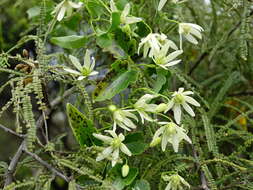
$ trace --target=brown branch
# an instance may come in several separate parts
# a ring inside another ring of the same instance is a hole
[[[24,135],[16,133],[16,132],[11,129],[8,128],[1,124],[0,125],[0,129],[4,130],[6,132],[21,138],[24,138]]]
[[[22,152],[26,150],[25,148],[25,144],[26,140],[24,139],[18,149],[13,158],[12,158],[5,175],[5,179],[4,188],[13,182],[13,174],[15,173],[17,166],[18,162],[20,159],[22,155]],[[45,115],[48,116],[50,115],[53,110],[54,106],[55,107],[62,102],[62,100],[73,93],[74,89],[74,87],[65,92],[63,95],[56,98],[51,102],[51,107],[45,110]],[[36,122],[36,127],[41,129],[44,123],[43,115],[42,114]],[[63,178],[64,180],[66,179],[64,178]]]
[[[42,165],[52,172],[54,174],[58,176],[67,182],[70,182],[70,179],[62,173],[49,164],[45,161],[43,160],[37,155],[33,153],[28,151],[27,148],[24,148],[23,151],[30,156],[40,163]]]

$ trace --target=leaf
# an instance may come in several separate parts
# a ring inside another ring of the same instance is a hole
[[[109,30],[109,32],[113,31],[113,30],[117,29],[120,24],[121,20],[120,19],[121,13],[117,12],[113,12],[111,16],[112,21],[111,22],[111,26]]]
[[[133,155],[139,155],[143,153],[148,147],[148,144],[144,142],[143,134],[141,132],[137,132],[135,133],[134,133],[127,135],[125,140],[124,141],[124,142],[129,149]]]
[[[102,91],[101,92],[95,100],[96,101],[103,101],[109,99],[110,99],[128,87],[130,83],[136,81],[138,74],[139,73],[135,70],[130,70],[122,74],[104,90]]]
[[[98,142],[93,136],[92,133],[97,132],[97,131],[94,127],[92,121],[91,121],[85,117],[85,115],[80,112],[77,108],[72,105],[73,104],[68,103],[66,109],[67,107],[67,114],[69,123],[74,135],[80,146],[85,146],[83,145],[91,146],[95,143],[99,143]]]
[[[95,0],[89,0],[89,1],[85,3],[85,5],[92,18],[96,19],[97,18],[101,16],[103,13],[104,15],[104,8],[102,4],[101,6],[101,3]]]
[[[55,37],[51,38],[50,42],[51,41],[54,44],[59,46],[63,48],[69,49],[73,49],[80,48],[84,46],[88,40],[86,36],[82,36],[72,35],[71,36]]]
[[[157,93],[161,90],[163,86],[166,82],[167,81],[166,79],[166,75],[168,74],[167,70],[161,68],[157,68],[157,78],[153,88],[156,93],[157,91]]]
[[[150,186],[149,182],[147,180],[141,179],[142,180],[137,180],[135,185],[133,189],[134,190],[150,190],[151,189]]]
[[[142,38],[147,36],[148,34],[152,32],[152,31],[148,24],[147,24],[143,21],[139,22],[137,24],[138,29],[134,32],[137,34],[141,37],[142,37]]]
[[[117,174],[121,176],[120,177],[118,177],[114,180],[113,185],[113,186],[116,190],[120,190],[124,189],[125,186],[131,185],[137,176],[139,172],[138,168],[130,168],[128,175],[124,178],[120,175],[122,174],[121,173]]]

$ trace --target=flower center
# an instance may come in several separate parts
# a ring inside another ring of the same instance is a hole
[[[85,68],[83,68],[81,73],[82,73],[83,76],[88,76],[91,72],[91,71]]]
[[[111,144],[112,147],[115,148],[119,148],[121,144],[121,140],[118,138],[114,138]]]
[[[111,112],[115,112],[117,109],[118,108],[114,105],[110,105],[108,108]]]
[[[178,104],[182,104],[185,100],[182,94],[177,94],[174,98],[174,102]]]
[[[181,27],[183,28],[184,35],[185,34],[189,34],[191,30],[191,27],[186,25],[186,26]]]
[[[176,133],[175,124],[173,123],[168,123],[166,127],[167,127],[166,131],[167,135],[174,135]]]

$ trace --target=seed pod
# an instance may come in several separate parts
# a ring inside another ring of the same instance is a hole
[[[126,163],[124,166],[123,164],[122,171],[122,176],[125,177],[128,175],[129,171],[129,167]]]

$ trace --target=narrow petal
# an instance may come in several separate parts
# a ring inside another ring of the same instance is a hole
[[[166,190],[171,190],[171,182],[169,182],[165,189]]]
[[[96,71],[92,71],[89,75],[89,76],[93,76],[98,74],[100,72]]]
[[[172,61],[165,64],[164,66],[167,67],[173,66],[181,62],[181,60],[174,60],[176,61]]]
[[[137,17],[134,17],[130,16],[132,17],[127,17],[125,20],[125,24],[131,24],[136,23],[142,21],[142,19]]]
[[[122,143],[120,147],[120,150],[124,153],[129,156],[132,156],[132,154],[125,144]]]
[[[197,30],[193,28],[192,28],[190,32],[192,34],[196,36],[197,38],[202,39],[202,37],[201,33]]]
[[[164,133],[162,137],[161,148],[162,146],[162,151],[165,151],[168,141],[168,136],[165,134]]]
[[[85,55],[84,62],[83,66],[85,67],[83,68],[90,69],[91,63],[91,54],[90,50],[87,49]]]
[[[174,135],[171,139],[171,143],[175,152],[178,152],[179,144],[179,140],[181,139],[179,139],[175,136]]]
[[[180,124],[181,120],[181,109],[180,105],[176,105],[173,107],[174,117],[177,124]]]
[[[124,141],[125,140],[125,136],[121,133],[120,132],[119,136],[118,136],[121,141]]]
[[[186,96],[186,95],[190,95],[195,94],[191,91],[186,91],[182,93],[182,94]]]
[[[99,134],[97,134],[93,133],[93,136],[98,139],[101,140],[106,143],[110,144],[112,142],[113,138]]]
[[[112,159],[114,160],[118,160],[119,156],[119,149],[118,148],[114,150],[112,154]]]
[[[190,23],[183,23],[186,24],[192,27],[193,28],[194,28],[200,31],[204,31],[204,29],[200,26],[196,24]]]
[[[196,100],[191,97],[188,96],[184,96],[185,100],[189,103],[195,106],[199,107],[200,105]]]
[[[155,132],[155,133],[153,137],[153,141],[154,140],[160,136],[164,131],[165,130],[165,126],[161,127]]]
[[[112,153],[113,149],[110,145],[109,147],[105,148],[102,153],[104,156],[105,157],[107,157]]]
[[[169,111],[174,105],[174,103],[173,98],[168,104],[166,110],[163,112],[165,113]]]
[[[66,11],[66,7],[63,5],[60,10],[57,16],[57,20],[60,21],[63,19]]]
[[[78,81],[85,79],[87,77],[83,76],[79,76],[77,80],[80,80]]]
[[[79,61],[75,56],[69,55],[69,57],[71,61],[72,64],[80,71],[82,71],[82,67]]]
[[[130,12],[130,4],[128,3],[127,2],[126,6],[125,6],[123,11],[122,12],[121,16],[125,18]]]
[[[78,2],[80,3],[75,3],[71,1],[68,1],[69,5],[74,8],[76,8],[76,9],[81,7],[83,4],[84,3]]]
[[[72,74],[79,75],[81,75],[81,73],[75,70],[68,68],[64,68],[62,69]]]
[[[166,57],[166,62],[170,62],[171,61],[184,52],[181,50],[177,50],[173,52]]]
[[[179,88],[178,93],[183,93],[184,89],[185,88],[180,87],[182,88]]]
[[[188,113],[193,117],[195,116],[195,114],[191,107],[186,103],[183,103],[182,105],[183,107],[186,111]]]
[[[110,0],[110,8],[112,11],[113,12],[117,12],[118,10],[113,0]]]
[[[162,11],[161,10],[164,6],[167,1],[168,0],[160,0],[158,7],[158,11]]]
[[[105,132],[109,133],[113,138],[117,138],[118,137],[114,130],[105,130]]]
[[[198,44],[198,42],[192,35],[188,34],[187,34],[185,35],[184,35],[187,40],[192,43],[196,45]]]

